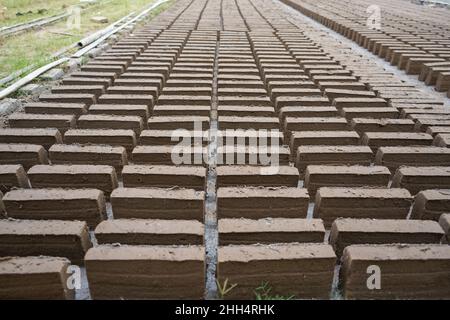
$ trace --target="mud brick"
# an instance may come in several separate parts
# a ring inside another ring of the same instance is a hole
[[[203,224],[198,221],[192,220],[169,220],[147,219],[115,219],[113,220],[104,221],[97,226],[95,230],[95,236],[99,244],[111,244],[118,243],[128,245],[203,245],[203,240],[204,228]]]
[[[388,107],[386,100],[385,100],[381,98],[361,98],[343,97],[339,97],[334,99],[333,100],[333,107],[334,105],[337,109],[348,108],[357,108],[366,107],[383,108]]]
[[[426,133],[420,133],[410,132],[406,133],[400,132],[366,132],[362,134],[361,141],[362,145],[368,145],[372,150],[376,151],[379,147],[394,146],[430,146],[433,140],[432,136]]]
[[[419,58],[409,58],[405,68],[407,74],[415,75],[419,75],[421,71],[421,69],[424,63],[441,62],[445,61],[444,59],[440,58],[433,58],[431,57],[421,58],[417,57]]]
[[[66,131],[66,130],[75,126],[76,121],[76,117],[73,115],[60,115],[52,114],[48,115],[42,114],[36,114],[14,113],[8,117],[8,122],[11,128],[56,128],[62,132]]]
[[[309,96],[305,97],[280,97],[277,101],[276,105],[275,106],[277,111],[283,107],[290,106],[330,106],[330,101],[328,98],[320,96]]]
[[[450,127],[450,118],[449,120],[445,119],[417,119],[415,123],[415,131],[425,132],[427,131],[429,127],[436,127],[434,126],[443,127]]]
[[[316,145],[314,146],[321,145],[331,146],[334,145],[338,146],[351,145],[359,145],[359,135],[354,131],[292,131],[290,137],[290,148],[292,153],[295,155],[299,146]]]
[[[447,212],[450,208],[450,189],[436,189],[432,190],[424,190],[420,192],[415,196],[415,200],[414,205],[411,212],[411,219],[434,220],[439,220],[440,215]]]
[[[370,165],[373,158],[373,154],[370,148],[365,146],[316,146],[301,146],[297,148],[296,159],[296,166],[300,172],[300,176],[302,177],[308,165]]]
[[[437,134],[443,134],[445,135],[450,133],[450,126],[429,126],[426,131],[428,133],[435,137],[436,137]]]
[[[134,131],[137,136],[143,128],[143,121],[141,117],[135,116],[104,115],[91,115],[87,114],[79,117],[77,124],[79,129],[130,129]]]
[[[137,116],[142,117],[145,122],[149,116],[149,111],[148,106],[144,105],[119,105],[111,104],[113,105],[107,104],[94,104],[89,109],[89,113],[92,114],[118,115],[129,116]]]
[[[96,98],[105,92],[105,87],[100,85],[60,85],[52,88],[51,91],[52,94],[91,94],[95,96]]]
[[[117,188],[118,184],[116,173],[114,167],[103,165],[35,165],[28,172],[29,179],[33,188],[89,188],[97,188],[107,193],[109,193],[116,188]]]
[[[139,138],[139,145],[150,145],[154,146],[163,145],[167,146],[172,145],[176,145],[185,139],[190,139],[192,145],[205,145],[208,143],[208,139],[209,135],[208,131],[187,131],[176,132],[173,130],[143,130]]]
[[[384,165],[393,171],[402,165],[417,166],[442,166],[450,163],[450,149],[446,148],[423,146],[425,147],[380,147],[377,152],[375,158],[375,164]]]
[[[131,151],[135,147],[136,143],[136,136],[133,130],[124,130],[118,129],[114,130],[102,129],[69,129],[64,136],[64,142],[67,144],[104,144],[112,146],[123,146],[127,151]]]
[[[445,233],[445,237],[443,241],[444,244],[445,242],[445,241],[450,244],[450,214],[442,214],[440,217],[439,222],[440,226],[441,226]]]
[[[82,264],[83,258],[85,253],[92,245],[89,239],[88,228],[85,222],[75,221],[46,220],[41,221],[33,220],[17,220],[9,219],[7,220],[0,220],[0,256],[20,256],[24,257],[29,256],[38,256],[42,255],[47,256],[65,257],[75,264]]]
[[[421,167],[403,166],[398,168],[393,178],[391,187],[395,188],[396,187],[406,188],[414,195],[423,190],[432,189],[450,189],[450,167],[446,166],[437,166]]]
[[[125,187],[153,187],[168,188],[176,186],[184,188],[191,188],[197,190],[204,190],[206,178],[206,169],[201,166],[178,166],[156,165],[151,166],[147,165],[128,165],[123,168],[122,173],[123,183]]]
[[[233,106],[229,105],[221,106],[219,105],[217,109],[219,116],[226,116],[245,117],[249,117],[253,116],[260,117],[275,117],[275,108],[268,106],[253,106],[249,107],[245,105],[241,105]]]
[[[190,146],[192,145],[185,146],[161,145],[153,146],[149,145],[147,146],[136,146],[132,152],[132,157],[133,163],[138,164],[161,165],[203,165],[207,162],[208,151],[207,148],[200,145]]]
[[[95,189],[73,189],[69,190],[59,189],[23,189],[21,190],[12,190],[5,195],[4,199],[5,203],[5,207],[8,211],[8,216],[17,219],[39,219],[75,220],[86,221],[89,226],[94,226],[106,217],[105,199],[102,191]]]
[[[56,103],[34,102],[29,102],[24,107],[25,113],[40,114],[58,114],[79,115],[87,113],[87,108],[85,104],[75,103]]]
[[[0,191],[6,192],[12,188],[29,188],[30,186],[27,175],[22,165],[16,164],[12,165],[0,165]]]
[[[115,83],[115,85],[108,88],[107,90],[108,94],[117,95],[115,94],[128,95],[139,95],[141,96],[150,95],[155,99],[157,98],[159,90],[157,87],[153,86],[120,86]]]
[[[347,98],[351,97],[360,98],[371,98],[375,97],[375,93],[371,91],[365,90],[348,90],[340,89],[328,88],[324,90],[324,94],[332,101],[337,98]]]
[[[154,99],[152,95],[138,94],[111,94],[107,93],[100,96],[98,100],[99,104],[112,104],[125,105],[129,104],[134,105],[142,105],[152,107],[154,103]]]
[[[345,247],[357,244],[394,244],[398,243],[411,244],[423,244],[432,243],[439,244],[444,234],[443,231],[437,222],[433,221],[404,220],[390,219],[363,219],[342,218],[334,220],[331,230],[330,239],[330,243],[334,248],[337,255],[341,256]]]
[[[323,219],[325,226],[330,227],[333,221],[337,218],[343,217],[350,218],[394,219],[406,219],[412,202],[412,196],[407,190],[403,189],[369,188],[355,187],[321,187],[316,194],[314,212],[314,217]]]
[[[65,258],[37,256],[39,257],[7,257],[0,259],[0,281],[2,284],[0,291],[0,299],[5,300],[11,300],[23,299],[30,300],[50,300],[75,299],[75,290],[69,289],[67,285],[70,274],[66,271],[70,264],[69,260]]]
[[[322,187],[387,187],[390,176],[390,171],[385,166],[361,166],[357,165],[351,166],[311,165],[309,165],[306,170],[305,175],[305,186],[311,195],[315,195],[317,190]]]
[[[308,117],[335,117],[338,115],[336,107],[327,106],[315,107],[291,106],[293,107],[284,107],[279,110],[280,119],[284,121],[285,117],[301,117],[299,118]]]
[[[179,116],[157,116],[149,118],[147,122],[149,129],[154,130],[176,130],[180,129],[193,130],[209,130],[209,117],[201,116],[191,116],[181,115]]]
[[[373,118],[380,119],[387,118],[396,119],[399,117],[399,113],[397,109],[388,107],[384,108],[368,107],[370,108],[342,108],[339,114],[347,119],[360,118]]]
[[[333,117],[307,117],[301,118],[289,117],[285,117],[284,128],[285,134],[294,131],[331,131],[335,130],[338,131],[349,130],[347,122],[345,118]]]
[[[124,245],[120,246],[102,245],[90,249],[86,255],[85,261],[90,290],[93,299],[199,299],[203,297],[205,284],[204,267],[205,248],[201,246],[134,246]]]
[[[450,295],[450,246],[433,244],[418,245],[412,244],[404,244],[402,245],[355,245],[349,246],[344,250],[340,275],[340,285],[343,289],[345,299],[448,299]],[[370,290],[367,286],[367,270],[370,265],[378,265],[383,273],[383,284],[379,290]]]
[[[112,80],[110,78],[106,77],[105,78],[101,77],[96,78],[82,77],[71,77],[73,76],[63,79],[61,83],[64,85],[99,85],[104,87],[108,87],[112,84]]]
[[[158,100],[158,104],[163,105],[200,105],[209,106],[211,103],[211,96],[185,95],[165,95],[163,94],[159,96]]]
[[[114,81],[114,85],[116,86],[135,87],[156,87],[158,91],[162,88],[163,80],[160,75],[159,77],[155,75],[155,78],[148,77],[144,78],[139,78],[135,77],[131,78],[125,78],[122,76],[121,78]]]
[[[331,89],[335,89],[355,91],[362,91],[366,90],[366,86],[365,84],[360,82],[346,81],[317,81],[317,84],[321,90]],[[326,95],[329,97],[331,96]]]
[[[127,156],[125,148],[121,146],[93,145],[65,144],[54,144],[49,150],[49,156],[52,164],[89,164],[108,165],[119,168],[127,164]]]
[[[279,129],[279,122],[278,118],[274,117],[243,117],[223,116],[219,116],[218,121],[219,128],[222,130],[231,129],[253,129],[257,130],[262,129]]]
[[[42,94],[38,97],[41,102],[62,103],[73,103],[84,104],[88,106],[96,102],[96,97],[94,94],[84,93],[71,93],[59,94],[55,94],[51,93],[53,94]]]
[[[309,197],[306,189],[291,187],[282,187],[278,188],[266,187],[220,187],[217,192],[218,210],[218,214],[219,218],[239,218],[258,219],[271,217],[274,218],[306,218],[309,201]]]
[[[234,166],[219,166],[217,169],[217,183],[219,187],[232,186],[253,186],[276,187],[284,186],[291,187],[297,187],[298,183],[298,171],[295,167],[285,166],[274,167],[242,166],[236,165]]]
[[[450,89],[450,72],[442,72],[438,74],[436,82],[436,89],[437,91],[442,92],[446,91]]]
[[[257,220],[240,218],[242,219],[221,219],[218,221],[219,245],[226,245],[235,244],[239,245],[264,243],[268,244],[275,243],[287,243],[291,242],[304,243],[323,243],[325,235],[325,229],[320,219],[300,219],[294,218],[290,219],[280,218],[266,218]]]
[[[222,141],[224,145],[251,146],[249,145],[267,146],[271,146],[278,147],[284,144],[283,140],[284,140],[283,134],[280,131],[273,129],[269,131],[243,130],[222,130],[217,131],[217,140]]]
[[[261,285],[260,278],[267,279],[272,288],[271,294],[278,295],[293,295],[297,298],[317,298],[328,299],[330,293],[336,257],[331,246],[324,244],[298,244],[291,243],[287,244],[241,245],[220,246],[218,250],[218,282],[223,283],[227,278],[230,283],[240,284],[232,290],[227,297],[231,299],[247,299],[254,296],[254,289]]]
[[[47,164],[48,162],[47,152],[42,145],[28,144],[0,144],[0,164],[21,164],[23,167],[28,168],[34,165],[39,164]]]
[[[103,72],[107,73],[112,72],[110,73],[120,74],[125,71],[123,66],[105,65],[85,65],[81,67],[81,71],[84,72],[93,72],[98,73]]]
[[[279,101],[280,96],[281,97],[294,97],[298,96],[302,97],[307,96],[321,96],[322,94],[320,90],[316,88],[302,88],[298,87],[294,88],[284,87],[280,87],[282,88],[273,88],[270,93],[273,100],[274,98],[276,102]]]
[[[209,117],[211,109],[211,106],[201,106],[171,105],[156,105],[153,109],[153,116],[183,116],[187,115],[196,116]]]
[[[113,81],[117,76],[118,75],[112,72],[87,72],[78,71],[71,73],[70,77],[81,78],[105,78]]]
[[[415,124],[413,120],[407,119],[377,119],[357,118],[353,118],[350,123],[351,128],[359,133],[370,132],[415,132]]]
[[[51,128],[40,129],[38,128],[23,128],[25,129],[17,128],[0,128],[0,144],[9,143],[31,144],[40,145],[47,149],[53,144],[62,142],[62,138],[60,133],[57,129]]]
[[[262,165],[273,165],[273,159],[276,159],[278,165],[289,165],[290,152],[289,147],[272,145],[272,146],[261,145],[257,146],[232,145],[226,145],[217,147],[217,164],[239,164]],[[205,157],[206,159],[207,150],[205,150]]]
[[[128,218],[147,219],[167,219],[196,220],[203,221],[203,211],[205,195],[203,191],[197,191],[193,189],[171,188],[120,188],[113,191],[111,199],[114,217],[122,219]]]
[[[450,134],[440,133],[436,135],[433,141],[433,145],[440,147],[449,147],[450,145]]]

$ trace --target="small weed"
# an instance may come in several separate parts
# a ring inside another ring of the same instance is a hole
[[[219,297],[220,299],[224,299],[227,294],[234,289],[237,285],[237,284],[228,285],[228,279],[224,279],[223,287],[218,279],[216,279],[216,282],[219,293]]]
[[[262,284],[254,290],[256,300],[290,300],[294,299],[294,295],[287,296],[277,295],[271,295],[272,287],[271,288],[268,282],[262,282]]]

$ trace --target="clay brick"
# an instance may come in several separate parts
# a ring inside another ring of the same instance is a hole
[[[221,116],[244,117],[250,117],[254,116],[259,117],[275,117],[275,109],[270,106],[253,106],[249,107],[245,105],[235,105],[237,106],[229,105],[220,105],[217,107],[218,115]]]
[[[274,165],[274,161],[281,165],[289,165],[290,151],[288,147],[272,145],[274,146],[252,146],[234,145],[219,146],[217,149],[217,163],[221,165],[223,164],[258,165]],[[205,150],[205,154],[207,154],[207,150]]]
[[[123,146],[127,151],[131,151],[135,147],[136,143],[136,136],[133,130],[129,130],[117,129],[113,130],[103,129],[69,129],[64,136],[64,142],[67,144],[104,144],[114,146]]]
[[[297,187],[298,183],[298,171],[296,168],[288,166],[271,167],[245,166],[233,165],[235,166],[219,166],[217,169],[217,184],[219,187],[232,186],[256,186],[275,187],[280,186]]]
[[[399,167],[403,165],[416,166],[433,166],[446,165],[450,163],[450,149],[446,148],[433,147],[380,147],[375,157],[375,164],[387,166],[391,171],[395,171]]]
[[[448,134],[440,133],[435,136],[433,143],[433,145],[440,147],[450,147],[450,134]]]
[[[203,221],[204,192],[191,189],[145,188],[120,188],[113,191],[111,195],[111,200],[114,216],[121,219],[128,218],[151,219],[170,219],[193,220]]]
[[[308,165],[370,165],[373,158],[373,154],[370,148],[365,146],[301,146],[297,148],[296,161],[296,165],[301,175],[304,173]]]
[[[381,98],[364,98],[344,97],[338,97],[334,99],[333,100],[333,104],[337,109],[348,108],[374,107],[377,108],[384,108],[388,106],[386,100],[385,100]]]
[[[240,117],[230,116],[218,116],[218,125],[220,130],[233,129],[256,129],[254,130],[263,129],[280,129],[279,121],[277,117],[265,117],[247,116],[249,117],[244,116]]]
[[[149,129],[154,130],[175,130],[179,129],[194,130],[209,130],[209,117],[199,116],[188,116],[184,115],[182,116],[158,116],[149,118],[147,123]],[[195,127],[198,126],[199,128]]]
[[[340,109],[340,115],[344,117],[349,120],[355,118],[365,118],[386,119],[395,119],[399,118],[399,111],[395,108],[388,107],[382,108],[373,107],[365,108],[359,108],[354,107],[350,108],[344,108]]]
[[[34,300],[50,300],[75,299],[75,290],[69,289],[67,285],[70,274],[66,271],[71,262],[65,258],[46,257],[40,256],[38,257],[7,257],[0,259],[0,280],[2,287],[0,290],[0,299],[5,300],[15,300],[19,299]]]
[[[81,103],[57,103],[35,102],[28,102],[24,107],[25,113],[38,114],[60,114],[75,115],[79,115],[83,114],[87,112],[87,108],[85,104]]]
[[[313,216],[317,218],[323,219],[325,225],[328,229],[336,218],[360,218],[383,219],[406,219],[410,209],[412,201],[412,196],[407,190],[403,189],[372,188],[352,187],[348,188],[344,187],[322,187],[316,192],[315,204]]]
[[[143,130],[140,135],[139,140],[139,145],[151,145],[155,146],[160,145],[176,145],[185,139],[191,139],[191,144],[198,145],[205,145],[208,143],[209,135],[209,131],[184,131],[176,132],[173,130]]]
[[[415,132],[415,125],[413,120],[409,119],[375,119],[357,118],[353,118],[350,123],[351,128],[359,133],[368,132]]]
[[[208,151],[207,148],[200,145],[181,147],[168,145],[158,145],[154,146],[148,145],[143,146],[136,146],[132,152],[132,157],[133,163],[138,164],[161,165],[203,165],[206,163]]]
[[[321,187],[387,187],[390,176],[390,172],[386,167],[380,166],[335,166],[313,165],[309,165],[306,170],[305,175],[305,186],[311,195],[315,194],[317,190]]]
[[[33,144],[0,144],[0,164],[21,164],[23,167],[28,168],[34,165],[39,164],[47,164],[48,162],[47,152],[42,146]]]
[[[199,299],[203,298],[205,282],[204,269],[204,262],[205,248],[200,246],[131,246],[125,245],[119,246],[101,245],[89,250],[85,258],[86,267],[90,290],[93,299]]]
[[[450,214],[443,214],[440,216],[439,223],[440,225],[444,231],[446,236],[445,237],[443,241],[444,244],[445,242],[445,241],[450,244]]]
[[[428,167],[417,167],[403,166],[398,168],[392,180],[392,187],[399,187],[407,189],[414,195],[423,190],[432,189],[450,189],[450,167],[446,166]]]
[[[42,94],[38,97],[41,102],[62,103],[73,103],[84,104],[88,106],[96,102],[96,97],[94,94],[80,93],[52,94],[54,93],[50,94]]]
[[[143,105],[123,105],[97,104],[93,104],[89,109],[89,113],[92,114],[114,115],[123,116],[137,116],[142,117],[145,122],[149,116],[149,111],[147,106]]]
[[[450,133],[450,126],[446,127],[447,126],[429,126],[426,131],[428,133],[435,137],[438,134],[443,133],[441,134],[446,134]]]
[[[88,229],[85,222],[75,221],[46,220],[41,221],[35,220],[17,220],[10,219],[6,220],[0,220],[0,256],[38,256],[43,255],[69,258],[67,259],[76,264],[82,264],[83,259],[86,252],[92,245],[89,239]]]
[[[450,120],[446,119],[417,119],[415,123],[415,131],[426,132],[429,127],[437,127],[435,126],[444,127],[450,127]]]
[[[18,144],[31,144],[40,145],[47,149],[53,144],[58,143],[62,143],[62,138],[60,133],[57,129],[51,128],[40,129],[38,128],[23,128],[25,129],[17,128],[0,128],[0,143]]]
[[[95,189],[73,189],[69,190],[59,189],[22,189],[20,190],[12,190],[4,195],[4,201],[5,207],[7,210],[8,216],[17,219],[33,219],[43,220],[47,219],[68,220],[75,220],[86,221],[89,226],[95,226],[102,220],[106,218],[106,211],[104,195],[102,191]]]
[[[345,299],[448,299],[450,295],[450,273],[449,269],[450,253],[450,246],[433,244],[419,245],[355,245],[347,247],[344,251],[340,276],[341,285]],[[380,267],[384,276],[381,289],[377,290],[370,290],[367,286],[367,268],[371,265],[376,265]]]
[[[206,169],[201,166],[179,166],[155,165],[151,166],[141,165],[126,165],[122,171],[123,183],[125,187],[155,187],[168,188],[176,186],[186,188],[191,188],[197,190],[204,190],[206,181]]]
[[[152,115],[160,117],[161,116],[165,117],[170,116],[184,116],[188,114],[194,116],[209,117],[211,108],[210,106],[199,106],[195,105],[191,106],[181,105],[156,105],[153,109]]]
[[[30,186],[27,175],[22,165],[15,164],[13,165],[0,165],[0,191],[7,191],[12,188],[29,188]]]
[[[269,282],[272,288],[271,294],[285,296],[293,295],[297,298],[320,298],[325,299],[329,298],[336,257],[331,247],[326,244],[276,244],[268,245],[244,245],[222,246],[218,249],[218,282],[223,283],[226,278],[230,284],[239,283],[229,294],[226,298],[233,299],[248,299],[254,296],[254,289],[261,285],[261,277]]]
[[[75,115],[63,115],[49,114],[51,115],[43,114],[36,114],[14,113],[8,117],[8,122],[11,128],[56,128],[62,132],[64,132],[68,129],[74,127],[76,122],[76,118]]]
[[[92,78],[86,77],[71,77],[73,76],[63,79],[61,83],[65,85],[82,85],[86,84],[91,85],[100,85],[106,87],[110,86],[112,82],[111,78],[105,77]]]
[[[398,243],[409,244],[423,244],[432,243],[439,244],[441,239],[444,234],[438,223],[434,221],[402,220],[390,219],[351,219],[341,218],[334,221],[332,227],[330,237],[330,243],[333,247],[337,255],[341,256],[345,247],[358,244],[394,244]]]
[[[158,87],[154,86],[121,86],[116,84],[115,82],[114,86],[112,86],[107,89],[107,93],[113,95],[119,94],[122,95],[129,95],[133,96],[137,95],[142,96],[151,95],[153,98],[153,102],[158,96],[159,91]]]
[[[394,146],[430,146],[433,140],[432,136],[428,134],[424,133],[420,133],[410,132],[406,133],[400,132],[366,132],[362,134],[361,140],[361,144],[369,146],[372,150],[376,151],[379,147]]]
[[[450,189],[435,189],[433,190],[424,190],[416,194],[415,198],[414,205],[411,212],[411,219],[433,220],[437,221],[442,213],[449,212],[450,208]]]
[[[98,104],[114,104],[125,105],[129,104],[134,105],[142,105],[146,106],[153,107],[154,103],[154,99],[152,95],[138,94],[132,95],[134,94],[112,94],[109,93],[101,95],[98,99]]]
[[[62,144],[54,144],[49,150],[49,156],[52,164],[88,164],[109,165],[118,168],[127,164],[127,156],[125,148],[121,146],[94,145]]]
[[[202,245],[203,241],[204,227],[202,223],[192,220],[168,220],[146,219],[116,219],[112,220],[104,221],[97,226],[95,230],[95,236],[99,244],[111,244],[118,243],[128,245]]]
[[[289,219],[281,218],[268,218],[256,220],[240,218],[242,219],[221,219],[218,221],[219,245],[223,245],[238,244],[238,245],[264,243],[268,244],[273,243],[287,243],[291,242],[308,243],[323,243],[325,235],[325,229],[320,219],[301,219],[293,218]]]
[[[217,192],[218,214],[219,218],[240,218],[257,219],[270,217],[287,218],[306,218],[309,202],[309,196],[306,189],[291,187],[274,188],[268,187],[220,187]]]
[[[130,129],[134,131],[138,135],[143,128],[143,121],[141,117],[135,116],[128,116],[106,115],[83,115],[79,117],[77,124],[78,128],[83,129]]]
[[[97,97],[104,93],[105,89],[105,87],[101,85],[90,85],[85,84],[81,85],[62,85],[56,86],[51,89],[52,94],[91,94]]]
[[[311,107],[307,106],[293,106],[289,107],[284,107],[279,110],[280,118],[283,122],[286,117],[300,118],[309,117],[334,117],[338,116],[336,107],[326,106]]]
[[[299,131],[334,131],[332,130],[338,131],[349,130],[347,122],[345,118],[333,117],[310,117],[300,118],[286,117],[284,123],[284,132]]]
[[[310,145],[315,146],[321,145],[332,146],[357,145],[359,144],[359,135],[354,131],[292,131],[290,138],[290,147],[291,151],[295,154],[299,146],[306,146]]]
[[[57,187],[62,188],[97,188],[107,193],[109,193],[116,188],[117,188],[118,184],[116,173],[113,167],[104,165],[35,165],[28,172],[28,176],[33,187],[34,188],[53,188]]]

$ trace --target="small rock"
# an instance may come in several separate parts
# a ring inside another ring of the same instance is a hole
[[[108,21],[109,21],[107,17],[101,16],[93,16],[92,18],[91,16],[91,21],[95,22],[96,23],[108,23]]]
[[[19,90],[21,94],[36,96],[43,92],[45,89],[45,87],[41,85],[32,83],[29,84],[23,87]]]
[[[21,106],[21,102],[19,101],[20,100],[7,98],[0,101],[0,115],[4,115],[12,113]]]
[[[102,49],[99,48],[95,48],[93,49],[88,52],[88,56],[91,58],[93,58],[101,54],[102,53]]]

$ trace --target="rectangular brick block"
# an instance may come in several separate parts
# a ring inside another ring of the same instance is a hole
[[[135,147],[136,143],[136,136],[133,130],[129,129],[114,129],[110,130],[106,129],[69,129],[64,136],[64,142],[67,144],[104,144],[112,146],[122,146],[129,152]]]
[[[140,133],[144,126],[142,117],[136,116],[129,116],[107,115],[84,115],[79,117],[77,124],[78,128],[83,129],[130,129],[134,131],[137,135]]]
[[[431,146],[433,139],[431,135],[426,133],[408,132],[409,133],[399,132],[364,132],[361,137],[361,143],[370,147],[372,150],[377,151],[379,147],[396,146]]]
[[[284,123],[284,129],[285,133],[295,131],[340,131],[349,130],[347,122],[345,118],[333,117],[314,117],[298,118],[286,117]]]
[[[413,120],[409,119],[377,119],[357,118],[353,118],[350,122],[350,127],[359,133],[370,132],[415,132],[415,124]]]
[[[158,116],[149,118],[147,122],[149,129],[154,130],[175,130],[179,129],[194,130],[209,130],[209,117],[199,116],[185,116]]]
[[[69,260],[65,258],[47,257],[40,256],[38,257],[7,257],[0,259],[0,281],[2,284],[0,291],[0,299],[5,300],[16,300],[20,299],[33,300],[50,300],[75,299],[75,290],[69,289],[67,285],[70,274],[66,271],[70,264]]]
[[[289,219],[283,218],[268,218],[256,220],[239,218],[241,219],[221,219],[218,221],[219,241],[219,245],[228,245],[232,244],[236,245],[266,243],[266,244],[275,243],[287,243],[291,242],[304,243],[323,243],[325,235],[325,229],[320,219],[301,219],[293,218]]]
[[[38,114],[56,114],[79,115],[87,113],[87,108],[86,104],[82,103],[59,103],[37,102],[28,102],[24,107],[25,113]]]
[[[95,236],[99,244],[111,244],[118,243],[126,245],[203,245],[203,240],[204,228],[203,224],[198,221],[192,220],[177,220],[139,219],[116,219],[104,221],[97,226],[95,230]]]
[[[76,122],[76,118],[74,114],[69,115],[51,114],[42,114],[14,113],[8,117],[8,122],[11,128],[56,128],[62,132],[64,132],[70,128],[75,127]]]
[[[125,105],[119,104],[121,105],[107,104],[93,104],[89,109],[90,114],[106,115],[127,116],[136,116],[141,117],[145,122],[149,116],[149,111],[148,106],[142,105]]]
[[[30,186],[26,172],[22,165],[16,164],[10,165],[0,165],[0,191],[6,192],[12,188],[29,188]]]
[[[254,290],[261,285],[261,277],[272,286],[271,294],[276,295],[288,296],[292,295],[296,298],[315,298],[328,299],[330,294],[336,258],[331,246],[324,244],[274,244],[270,245],[244,245],[222,246],[218,248],[218,280],[222,285],[226,278],[230,284],[239,283],[226,297],[230,299],[248,299],[254,296]]]
[[[423,190],[434,189],[450,189],[450,167],[446,166],[412,167],[414,166],[403,166],[398,168],[393,178],[391,187],[397,187],[406,188],[414,195]]]
[[[126,165],[122,171],[122,175],[124,187],[155,187],[168,188],[176,186],[184,188],[191,188],[197,190],[204,190],[206,181],[206,169],[201,166],[179,166],[155,165],[151,166],[147,165]]]
[[[444,244],[445,242],[445,241],[450,244],[450,214],[445,214],[445,213],[441,215],[439,221],[440,226],[441,226],[445,233],[445,237],[443,241]]]
[[[0,143],[19,144],[29,144],[40,145],[47,149],[52,145],[56,143],[62,143],[62,138],[61,134],[58,129],[52,128],[11,128],[0,128]]]
[[[230,165],[226,166],[219,166],[217,169],[217,184],[219,187],[232,186],[253,186],[276,187],[282,186],[293,187],[297,187],[299,178],[298,171],[296,168],[288,166],[270,167],[258,166],[251,166]]]
[[[131,246],[125,245],[119,246],[101,245],[89,250],[85,258],[86,267],[90,290],[93,299],[199,299],[203,298],[205,282],[204,269],[204,262],[205,248],[200,246]]]
[[[75,264],[82,264],[85,252],[92,246],[89,238],[88,229],[85,222],[75,221],[45,220],[40,221],[36,220],[10,220],[0,220],[0,256],[38,256],[42,255],[47,256],[65,257]]]
[[[438,223],[434,221],[402,220],[392,219],[351,219],[342,218],[334,221],[332,227],[330,237],[330,243],[333,247],[337,255],[341,256],[345,247],[357,244],[394,244],[398,243],[419,244],[423,244],[432,243],[439,244],[444,233]]]
[[[411,212],[411,219],[433,220],[438,221],[441,215],[442,214],[448,212],[450,209],[450,189],[435,189],[433,190],[424,190],[419,192],[415,197],[414,201],[414,205]]]
[[[41,164],[48,164],[48,159],[47,152],[42,145],[28,144],[0,144],[0,164],[21,164],[24,168],[28,168],[34,165]]]
[[[95,189],[73,189],[69,190],[59,189],[21,189],[17,190],[12,190],[5,194],[4,199],[5,208],[9,217],[17,219],[40,219],[44,220],[48,219],[65,220],[75,220],[86,221],[89,226],[94,226],[107,217],[106,216],[105,198],[102,191]]]

